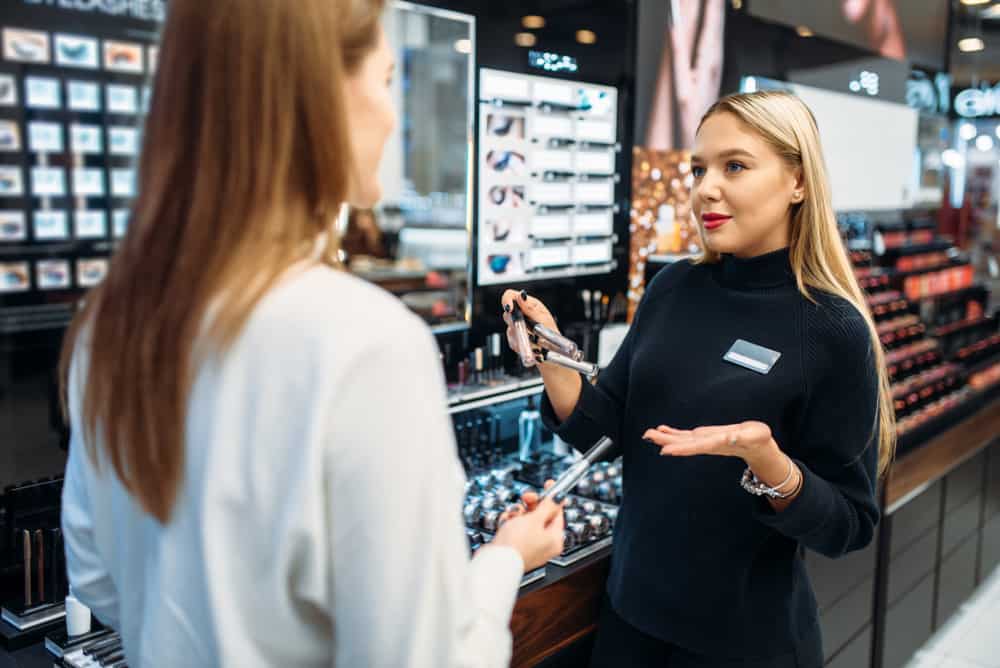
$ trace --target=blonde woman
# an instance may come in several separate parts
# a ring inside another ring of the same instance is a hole
[[[624,455],[625,495],[617,524],[611,570],[591,665],[644,667],[735,666],[817,668],[823,663],[816,603],[800,553],[800,546],[834,557],[868,545],[879,516],[874,487],[892,457],[894,427],[881,348],[837,231],[815,119],[800,99],[779,91],[724,97],[710,108],[699,125],[692,163],[694,212],[701,224],[706,251],[698,261],[678,263],[660,272],[648,287],[630,329],[616,357],[593,386],[560,367],[541,365],[546,390],[545,413],[549,425],[568,442],[585,447],[600,434],[611,435]],[[543,304],[521,292],[503,295],[505,313],[516,299],[529,318],[555,328],[554,318]]]
[[[229,666],[504,666],[511,653],[509,621],[523,570],[543,564],[562,550],[562,512],[549,500],[503,525],[493,542],[470,560],[461,517],[464,478],[458,462],[435,343],[427,328],[390,295],[337,269],[333,218],[344,202],[367,209],[380,197],[376,169],[395,120],[389,89],[394,60],[379,26],[382,0],[170,0],[141,163],[141,186],[132,225],[103,285],[90,298],[65,342],[72,438],[65,480],[62,516],[71,589],[102,621],[120,631],[130,667]]]

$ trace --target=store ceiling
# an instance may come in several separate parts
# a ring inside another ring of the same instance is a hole
[[[1000,1],[986,5],[966,8],[957,2],[953,16],[951,43],[951,64],[950,71],[955,86],[964,87],[983,81],[994,83],[1000,81]],[[985,47],[982,51],[971,53],[963,53],[957,49],[957,40],[967,36],[977,36],[983,39]]]

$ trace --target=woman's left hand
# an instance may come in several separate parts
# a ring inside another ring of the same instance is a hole
[[[663,425],[645,432],[642,438],[660,449],[660,454],[664,456],[678,456],[709,455],[739,457],[750,463],[764,456],[776,445],[773,440],[771,430],[767,424],[757,421],[748,421],[737,424],[699,427],[692,430],[682,430]]]

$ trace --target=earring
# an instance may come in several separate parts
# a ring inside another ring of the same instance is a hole
[[[801,192],[795,192],[793,195],[793,201],[797,202],[801,200],[803,196]]]

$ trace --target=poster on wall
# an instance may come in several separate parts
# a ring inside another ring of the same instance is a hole
[[[480,96],[478,258],[478,284],[493,285],[520,281],[610,272],[615,266],[612,258],[616,176],[615,166],[619,137],[617,122],[618,92],[613,87],[483,68],[480,72]]]

